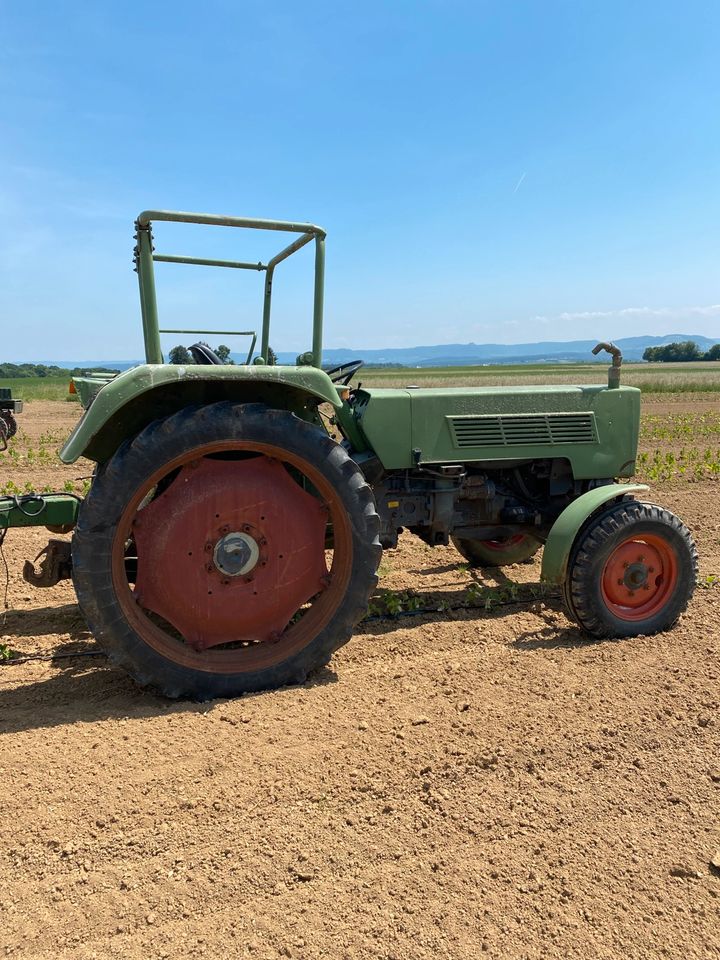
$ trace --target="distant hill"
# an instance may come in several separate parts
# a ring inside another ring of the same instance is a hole
[[[415,367],[452,366],[491,364],[546,363],[594,361],[591,351],[598,340],[588,339],[573,341],[548,341],[517,344],[445,344],[399,348],[365,349],[334,348],[323,350],[323,362],[329,366],[361,358],[370,364],[388,364]],[[664,345],[673,342],[693,340],[704,353],[720,339],[679,333],[661,336],[640,336],[623,338],[613,341],[621,348],[625,361],[639,361],[647,347]],[[141,360],[41,360],[28,361],[71,368],[80,367],[87,368],[100,367],[123,370],[142,362]],[[294,363],[298,352],[277,351],[280,363]],[[244,361],[246,354],[234,353],[230,356],[237,362]],[[604,363],[608,357],[602,353],[599,358]]]
[[[598,341],[593,339],[566,342],[555,341],[514,344],[447,344],[401,348],[369,349],[328,349],[323,351],[323,363],[337,364],[356,359],[363,359],[370,364],[397,364],[414,367],[522,363],[547,363],[589,361],[594,360],[591,351]],[[720,340],[698,335],[673,334],[662,336],[644,336],[623,338],[613,341],[621,348],[625,361],[640,361],[646,347],[663,345],[674,342],[693,340],[703,353]],[[280,362],[294,362],[297,353],[277,352]]]

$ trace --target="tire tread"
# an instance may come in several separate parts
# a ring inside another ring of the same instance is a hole
[[[570,617],[588,633],[597,637],[633,636],[642,633],[654,633],[671,628],[686,610],[692,596],[697,577],[698,563],[697,549],[689,530],[675,514],[655,504],[624,498],[590,520],[577,538],[571,556],[563,591],[565,601]],[[594,599],[592,586],[598,575],[596,568],[597,556],[614,538],[630,532],[638,524],[655,526],[664,532],[668,531],[684,555],[678,554],[683,567],[676,592],[665,610],[660,611],[648,621],[621,621]]]
[[[111,661],[128,672],[139,685],[153,688],[170,698],[186,697],[203,700],[302,682],[312,670],[328,663],[334,652],[351,638],[355,625],[362,618],[378,579],[376,573],[383,552],[379,541],[380,523],[372,491],[357,465],[331,437],[289,412],[254,403],[238,404],[229,400],[207,405],[192,405],[147,426],[134,439],[124,442],[110,460],[98,469],[92,486],[82,506],[73,538],[73,576],[79,604],[91,630],[106,650]],[[329,622],[305,648],[286,660],[250,674],[221,674],[183,668],[152,650],[131,628],[121,611],[108,573],[114,529],[130,496],[158,466],[158,459],[172,460],[167,451],[178,453],[207,444],[209,435],[253,425],[262,435],[283,436],[287,446],[314,463],[333,483],[349,513],[353,535],[354,562],[347,593]]]

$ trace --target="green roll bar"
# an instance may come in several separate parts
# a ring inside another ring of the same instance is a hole
[[[210,214],[151,210],[142,212],[135,222],[137,243],[134,252],[135,269],[138,274],[146,361],[153,364],[163,364],[159,333],[175,332],[200,333],[223,333],[229,335],[255,335],[248,331],[198,331],[166,329],[159,328],[154,272],[154,262],[181,263],[265,272],[264,297],[261,342],[261,358],[267,362],[269,344],[272,289],[274,272],[277,265],[314,239],[315,243],[315,268],[312,353],[314,366],[321,367],[324,299],[325,230],[313,224],[223,216]],[[154,253],[152,230],[153,221],[175,222],[299,233],[300,236],[265,263],[255,263]],[[250,363],[255,344],[254,340],[247,358]]]

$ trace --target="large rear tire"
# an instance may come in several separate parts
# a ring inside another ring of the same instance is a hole
[[[259,405],[224,402],[188,408],[150,425],[100,467],[80,511],[73,539],[73,577],[80,606],[93,633],[114,662],[126,669],[139,684],[152,686],[167,696],[206,700],[302,682],[310,671],[328,662],[336,649],[349,640],[354,626],[365,612],[380,559],[379,522],[372,493],[355,463],[325,432],[288,412]]]
[[[670,629],[685,610],[692,596],[697,576],[697,550],[689,531],[678,517],[656,505],[624,499],[590,520],[576,540],[570,558],[563,594],[569,614],[586,632],[596,637],[622,637],[652,634]]]

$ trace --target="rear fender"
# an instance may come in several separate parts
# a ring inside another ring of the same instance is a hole
[[[306,419],[318,403],[328,403],[337,409],[341,406],[341,400],[333,383],[324,371],[314,367],[250,366],[220,366],[142,365],[125,371],[100,389],[60,452],[63,463],[74,463],[81,455],[97,462],[106,461],[126,438],[134,436],[149,423],[194,403],[210,403],[225,400],[241,402],[261,402],[277,408],[291,410]]]
[[[606,503],[630,493],[644,492],[650,489],[644,484],[610,484],[590,490],[573,501],[560,515],[552,526],[543,551],[541,579],[547,583],[562,584],[565,579],[571,550],[578,534],[588,518]]]

